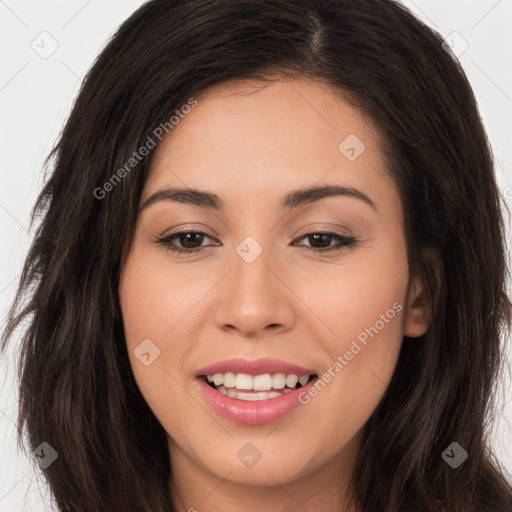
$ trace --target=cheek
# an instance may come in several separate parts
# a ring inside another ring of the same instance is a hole
[[[394,245],[369,251],[360,257],[349,258],[329,276],[325,274],[316,283],[321,293],[316,293],[315,310],[321,312],[322,323],[330,328],[322,334],[323,347],[330,357],[331,362],[323,370],[316,385],[307,396],[303,396],[303,403],[313,411],[309,418],[315,418],[308,428],[318,428],[318,420],[325,425],[321,428],[330,429],[334,443],[341,425],[346,435],[354,434],[363,426],[379,404],[390,382],[397,363],[403,336],[403,320],[408,279],[408,269],[405,248],[398,242]]]
[[[408,284],[408,267],[406,250],[400,238],[383,237],[383,241],[367,248],[363,248],[347,254],[338,262],[304,269],[301,275],[308,275],[308,280],[300,279],[293,284],[298,297],[303,297],[318,320],[319,333],[333,358],[348,350],[352,341],[358,339],[363,343],[372,336],[367,330],[376,335],[374,327],[377,328],[379,339],[383,338],[401,341],[402,320]]]
[[[162,265],[161,258],[158,262],[149,251],[139,250],[135,247],[124,266],[119,285],[119,295],[129,359],[135,380],[146,402],[170,436],[179,436],[184,429],[189,414],[199,414],[197,403],[190,400],[183,390],[186,383],[183,361],[187,361],[189,354],[193,347],[187,342],[198,323],[195,305],[204,293],[204,285],[178,271],[171,265]],[[174,411],[183,411],[179,416]]]
[[[172,377],[165,371],[169,366],[169,352],[165,346],[171,336],[169,332],[176,322],[176,304],[169,304],[170,293],[168,284],[143,255],[141,251],[136,250],[131,253],[124,266],[119,285],[119,296],[123,319],[128,354],[135,379],[144,397],[152,409],[154,404],[169,401],[169,396],[160,396],[165,388],[168,388],[168,380]],[[174,301],[177,295],[173,291]],[[177,351],[181,348],[176,346]]]
[[[204,287],[199,280],[195,279],[161,257],[155,257],[151,252],[135,249],[127,260],[122,273],[119,288],[119,293],[125,329],[127,333],[128,342],[138,339],[150,338],[161,344],[169,344],[173,338],[173,333],[180,329],[189,322],[189,314],[204,293]]]

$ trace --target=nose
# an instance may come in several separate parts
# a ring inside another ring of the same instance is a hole
[[[284,271],[282,266],[271,259],[265,250],[253,261],[247,260],[235,253],[231,261],[232,269],[220,285],[218,292],[218,304],[215,311],[215,321],[218,327],[245,337],[261,338],[267,336],[271,332],[276,334],[292,328],[295,318],[295,313],[293,305],[293,294],[290,290],[289,273]]]

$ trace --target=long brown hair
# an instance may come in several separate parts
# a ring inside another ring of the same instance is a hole
[[[23,320],[28,320],[20,346],[20,407],[18,436],[26,429],[32,450],[45,441],[58,452],[58,458],[44,473],[60,511],[173,511],[168,489],[171,465],[164,430],[143,399],[130,369],[117,290],[123,249],[130,243],[137,215],[137,206],[154,149],[100,199],[98,192],[173,112],[209,86],[234,78],[304,77],[327,82],[371,117],[382,132],[389,172],[400,190],[405,215],[408,256],[411,270],[423,270],[429,278],[434,309],[432,325],[422,339],[404,340],[396,371],[384,397],[365,426],[364,440],[353,479],[355,498],[365,512],[484,511],[504,512],[512,510],[512,493],[489,447],[486,429],[503,356],[500,335],[511,320],[511,303],[505,292],[506,265],[501,204],[494,176],[492,155],[469,83],[457,60],[445,49],[441,36],[421,23],[404,6],[390,0],[153,0],[140,7],[118,30],[87,74],[63,131],[47,162],[52,171],[34,207],[33,218],[41,216],[4,333],[3,348]],[[469,453],[467,460],[455,470],[443,460],[441,454],[454,440]],[[440,279],[435,279],[429,254],[437,254],[441,263]]]

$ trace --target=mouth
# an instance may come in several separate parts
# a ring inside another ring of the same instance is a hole
[[[210,408],[220,416],[234,423],[242,425],[261,425],[280,420],[298,409],[304,412],[304,408],[300,409],[302,394],[307,394],[318,378],[318,371],[313,367],[308,368],[283,360],[267,357],[257,359],[237,358],[221,361],[202,368],[197,371],[195,381],[203,398]]]
[[[202,375],[199,376],[208,386],[224,395],[238,400],[251,401],[260,401],[278,398],[303,387],[317,379],[317,374],[306,374],[302,375],[279,373],[267,373],[256,375],[252,375],[241,373],[226,372]]]

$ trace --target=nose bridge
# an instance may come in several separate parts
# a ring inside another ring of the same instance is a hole
[[[276,265],[272,265],[272,250],[264,247],[255,237],[248,236],[235,247],[235,252],[231,257],[232,267],[231,276],[221,294],[216,309],[216,320],[219,327],[232,326],[246,334],[250,332],[254,333],[270,325],[289,325],[293,318],[292,311],[285,294],[286,289],[274,274]]]
[[[237,245],[233,257],[234,272],[233,281],[234,286],[242,295],[239,299],[243,301],[248,300],[252,301],[265,299],[265,295],[270,292],[269,288],[273,288],[271,267],[271,250],[263,245],[263,241],[258,241],[254,236],[247,236],[244,240]],[[268,299],[264,302],[268,303]]]

